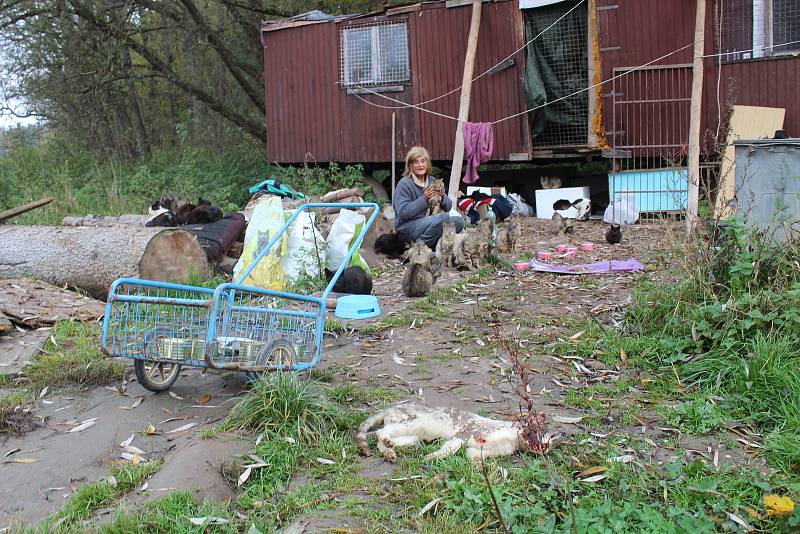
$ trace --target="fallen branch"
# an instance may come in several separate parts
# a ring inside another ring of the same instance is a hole
[[[50,197],[42,199],[14,208],[1,212],[0,213],[0,222],[4,221],[51,203],[54,199]]]

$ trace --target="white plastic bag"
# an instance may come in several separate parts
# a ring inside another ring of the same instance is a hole
[[[616,197],[615,201],[611,202],[605,211],[603,219],[606,224],[635,224],[638,220],[640,215],[637,209],[635,195],[631,193],[621,193]]]
[[[289,237],[287,248],[287,253],[284,259],[283,267],[288,283],[294,283],[302,276],[318,276],[321,271],[321,266],[325,266],[326,252],[326,241],[315,225],[315,212],[305,211],[300,213],[288,231]]]
[[[259,198],[251,217],[246,231],[244,244],[242,253],[234,268],[234,279],[237,280],[255,259],[260,251],[273,239],[285,222],[281,198],[273,196],[264,196]],[[246,285],[273,290],[284,290],[286,285],[286,279],[282,262],[282,256],[286,254],[286,248],[287,240],[285,235],[274,245],[270,251],[257,265],[247,278],[242,282]]]
[[[364,215],[347,209],[341,209],[338,216],[332,224],[327,240],[327,268],[335,272],[345,259],[351,245],[360,233],[366,221]],[[351,260],[349,266],[359,265],[367,272],[369,272],[369,267],[356,250]]]
[[[534,211],[533,207],[526,203],[522,197],[518,194],[514,193],[509,193],[508,198],[511,202],[513,206],[512,215],[517,215],[517,214],[528,217],[534,217]]]

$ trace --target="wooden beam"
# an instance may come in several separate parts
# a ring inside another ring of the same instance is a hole
[[[55,200],[49,197],[47,198],[38,200],[15,208],[0,212],[0,222],[7,220],[48,204]]]
[[[704,51],[706,0],[696,0],[696,18],[694,52],[692,88],[689,133],[688,160],[688,202],[686,216],[686,229],[688,237],[692,235],[697,225],[699,194],[700,171],[699,167],[700,151],[701,108],[703,84],[703,59]]]
[[[456,135],[453,160],[448,191],[448,195],[453,201],[454,207],[456,202],[464,156],[464,145],[463,126],[467,121],[469,112],[474,63],[477,47],[481,16],[481,0],[472,0],[472,14],[463,74],[458,120],[456,127]]]

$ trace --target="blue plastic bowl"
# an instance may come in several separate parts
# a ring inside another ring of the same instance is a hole
[[[374,317],[380,315],[381,311],[377,297],[370,295],[349,295],[338,298],[335,313],[337,317],[349,319],[361,319]]]

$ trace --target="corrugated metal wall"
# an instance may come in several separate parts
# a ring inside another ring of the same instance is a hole
[[[641,65],[694,41],[694,22],[696,5],[694,0],[597,0],[598,24],[603,79],[610,79],[615,68]],[[722,63],[719,95],[720,111],[718,115],[717,70],[717,58],[707,58],[705,63],[702,123],[701,134],[704,142],[716,133],[719,114],[724,119],[731,104],[786,108],[785,129],[789,135],[800,135],[800,115],[793,88],[800,86],[800,58],[789,56]],[[717,52],[714,18],[716,6],[714,0],[708,0],[705,53],[712,54]],[[611,83],[603,86],[605,111],[604,124],[608,132],[608,144],[613,146],[611,106]],[[689,48],[656,63],[662,65],[692,64],[693,50]],[[647,117],[642,116],[630,120],[646,121]]]
[[[471,12],[470,6],[446,9],[442,2],[422,5],[419,11],[388,17],[363,17],[339,23],[324,23],[263,33],[264,49],[267,143],[269,162],[294,163],[305,161],[370,162],[388,162],[391,158],[391,110],[371,106],[339,86],[339,32],[343,27],[387,20],[408,22],[412,82],[403,92],[385,93],[390,97],[406,102],[422,102],[461,86]],[[522,111],[525,105],[521,81],[523,62],[520,54],[510,68],[483,77],[473,84],[470,114],[470,121],[490,121]],[[476,76],[523,45],[516,18],[520,16],[515,1],[501,1],[483,4],[480,35],[475,69]],[[456,122],[416,110],[397,109],[397,159],[402,159],[407,149],[416,144],[426,145],[434,159],[452,159]],[[530,153],[527,117],[521,116],[501,123],[495,129],[494,159],[506,160],[511,153]],[[460,90],[430,105],[429,109],[455,117],[458,113]],[[396,105],[378,96],[365,94],[361,98],[383,106]]]

